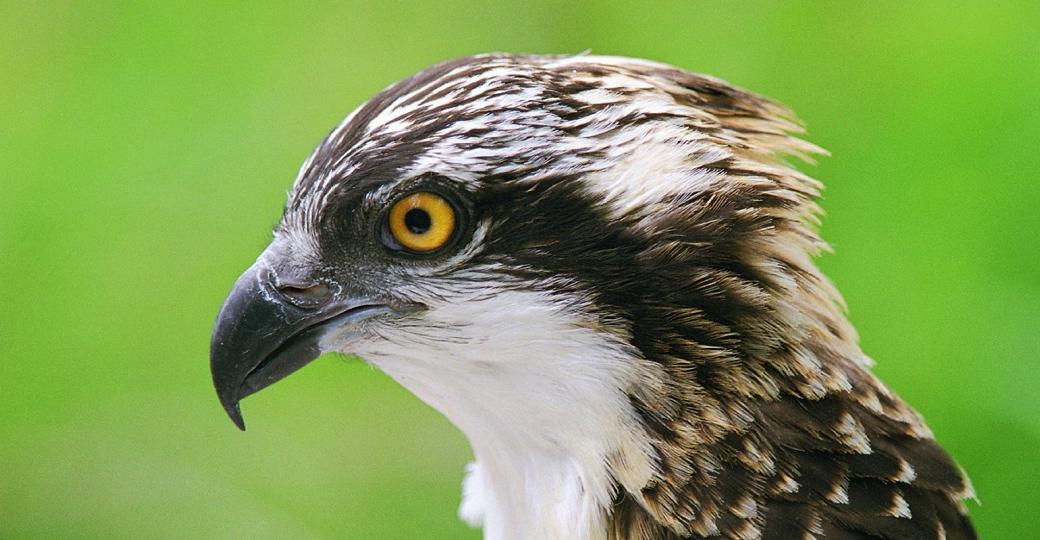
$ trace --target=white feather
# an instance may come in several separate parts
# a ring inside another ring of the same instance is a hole
[[[477,457],[466,478],[460,515],[469,523],[483,525],[487,539],[546,538],[605,539],[606,513],[620,482],[637,491],[652,475],[647,441],[641,436],[624,390],[634,383],[633,349],[574,305],[538,292],[501,290],[431,303],[420,327],[401,324],[372,327],[375,338],[356,343],[356,334],[328,336],[322,345],[329,349],[360,354],[445,415],[466,434]],[[612,476],[610,464],[625,463],[625,470]]]

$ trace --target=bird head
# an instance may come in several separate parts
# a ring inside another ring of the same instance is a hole
[[[406,384],[480,377],[507,390],[521,371],[549,389],[571,384],[560,369],[545,371],[543,364],[600,356],[639,359],[652,355],[646,346],[662,343],[660,317],[677,308],[688,318],[715,322],[703,343],[673,344],[709,348],[737,338],[735,313],[715,313],[712,306],[743,285],[742,298],[767,294],[745,265],[784,263],[756,250],[791,232],[807,235],[797,243],[812,250],[818,243],[802,224],[812,211],[816,183],[780,163],[781,153],[811,152],[816,148],[785,134],[796,127],[783,108],[718,81],[649,62],[603,57],[525,57],[488,55],[440,64],[390,87],[359,108],[325,138],[302,167],[271,244],[236,284],[220,314],[212,345],[215,382],[228,413],[241,425],[238,400],[294,372],[323,351],[353,352],[380,366],[393,365]],[[618,381],[618,367],[606,362],[574,375]],[[435,398],[464,399],[464,394]]]
[[[714,485],[726,459],[765,460],[762,469],[771,468],[768,436],[755,428],[766,404],[821,400],[835,394],[891,414],[926,436],[916,416],[871,377],[835,291],[810,260],[824,245],[814,231],[818,183],[784,161],[821,151],[796,137],[798,122],[780,105],[712,78],[645,61],[597,56],[566,57],[485,55],[438,64],[391,86],[355,110],[321,142],[299,171],[271,243],[236,283],[219,314],[211,345],[211,365],[218,396],[230,417],[243,428],[239,401],[299,369],[324,352],[356,353],[446,415],[467,435],[483,468],[466,490],[493,490],[500,506],[531,492],[530,481],[575,476],[575,490],[592,495],[587,514],[601,513],[621,491],[678,533],[712,532],[721,507],[742,502],[688,495],[688,485]],[[862,451],[861,424],[834,411],[838,443]],[[531,463],[544,464],[537,475],[524,472]],[[483,508],[462,509],[476,521]],[[766,489],[760,478],[747,489]]]
[[[782,107],[716,80],[648,62],[602,57],[524,57],[491,55],[440,64],[392,86],[361,106],[325,138],[301,168],[273,241],[238,281],[220,313],[212,342],[212,368],[218,393],[228,414],[242,428],[239,400],[285,377],[326,351],[356,354],[374,364],[452,419],[479,448],[483,438],[552,447],[589,446],[598,458],[645,462],[645,437],[637,436],[647,402],[677,408],[654,394],[681,392],[692,383],[669,370],[711,369],[718,387],[705,390],[705,422],[730,423],[729,405],[711,392],[769,393],[777,383],[742,359],[745,352],[769,348],[799,320],[780,296],[799,284],[807,252],[820,246],[806,225],[817,184],[780,161],[787,154],[814,151],[814,147],[786,134],[797,127]],[[635,472],[643,482],[650,468]]]

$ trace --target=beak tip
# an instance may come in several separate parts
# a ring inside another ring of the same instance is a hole
[[[238,401],[233,401],[224,404],[225,411],[233,423],[242,431],[246,430],[244,421]]]
[[[236,413],[229,413],[230,418],[239,430],[244,432],[246,429],[244,421],[240,413],[239,414],[236,409]]]

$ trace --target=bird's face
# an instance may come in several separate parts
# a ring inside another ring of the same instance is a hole
[[[212,343],[212,367],[217,391],[227,412],[241,428],[239,400],[287,376],[326,351],[356,354],[380,367],[464,428],[517,420],[472,413],[477,409],[511,416],[518,410],[533,411],[538,403],[586,395],[585,405],[625,399],[616,389],[626,386],[627,358],[634,356],[618,296],[639,287],[634,253],[645,240],[620,224],[622,207],[610,201],[609,185],[602,179],[625,174],[633,166],[620,147],[627,143],[646,144],[651,135],[639,131],[617,139],[592,136],[608,128],[589,116],[596,102],[551,94],[545,73],[493,73],[494,66],[477,67],[469,77],[485,84],[482,92],[450,65],[392,87],[354,113],[322,143],[302,168],[272,243],[236,283],[219,316]],[[449,89],[453,100],[438,99],[438,89]],[[601,396],[600,386],[616,390]]]
[[[759,365],[737,361],[776,347],[782,336],[805,332],[801,315],[818,307],[787,309],[785,296],[800,292],[830,315],[832,299],[805,261],[821,245],[805,223],[813,219],[815,182],[780,161],[784,154],[804,155],[817,148],[785,134],[795,127],[777,105],[714,80],[648,62],[598,57],[573,58],[486,56],[437,65],[388,88],[355,111],[327,136],[302,166],[271,244],[238,281],[219,314],[211,345],[211,365],[218,394],[231,419],[243,426],[238,401],[296,371],[325,351],[353,353],[374,364],[445,415],[470,436],[502,444],[564,446],[601,461],[647,453],[643,442],[624,443],[629,434],[641,432],[646,410],[671,418],[680,396],[715,391],[764,396],[778,391]],[[697,409],[703,425],[721,425],[728,414],[722,401],[701,400]]]

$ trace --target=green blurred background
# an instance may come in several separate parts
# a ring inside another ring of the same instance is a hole
[[[464,439],[447,421],[376,371],[359,362],[326,358],[243,404],[251,430],[240,434],[223,415],[210,385],[207,354],[212,321],[233,280],[265,246],[296,169],[319,139],[359,102],[393,81],[438,60],[484,51],[609,53],[651,58],[721,77],[789,103],[809,123],[809,138],[834,154],[808,171],[827,183],[824,233],[838,251],[820,261],[846,296],[866,351],[879,361],[876,371],[926,415],[939,438],[971,474],[983,505],[970,507],[985,538],[1040,538],[1040,354],[1040,2],[680,2],[656,3],[458,2],[270,5],[191,2],[145,7],[136,2],[2,2],[0,16],[0,537],[206,537],[477,538],[455,516],[468,449]]]

